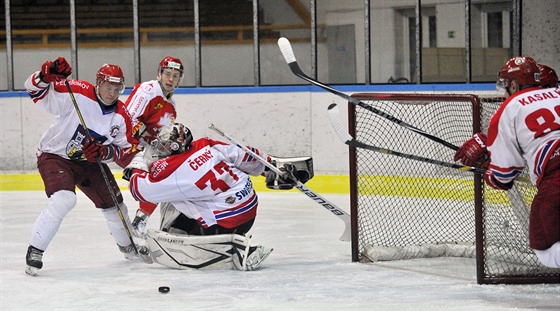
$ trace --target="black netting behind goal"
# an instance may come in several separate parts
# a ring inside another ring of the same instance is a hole
[[[354,237],[352,244],[353,261],[376,261],[447,256],[473,257],[476,262],[478,283],[525,283],[560,282],[560,271],[546,268],[539,263],[528,245],[528,218],[529,208],[536,189],[527,182],[519,181],[511,192],[497,191],[484,186],[481,176],[466,171],[358,148],[351,148],[350,156],[351,196]],[[429,134],[442,139],[458,147],[481,128],[485,133],[490,118],[503,99],[477,97],[473,95],[429,94],[375,94],[361,93],[352,96],[398,119],[389,120],[363,108],[349,103],[349,132],[359,142],[394,151],[452,163],[455,150],[412,131],[400,125],[401,121],[414,126]]]

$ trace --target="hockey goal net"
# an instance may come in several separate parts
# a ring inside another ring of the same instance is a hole
[[[350,147],[351,210],[353,235],[352,244],[352,261],[379,261],[448,256],[459,257],[472,257],[476,262],[478,284],[515,283],[560,283],[560,271],[542,266],[528,245],[528,219],[530,204],[537,190],[528,182],[516,181],[514,189],[508,192],[495,190],[485,186],[481,176],[470,172],[418,161],[407,158]],[[504,99],[471,95],[449,94],[387,94],[359,93],[351,96],[396,118],[458,147],[474,133],[480,130],[486,132],[489,120]],[[408,130],[398,124],[353,104],[349,103],[349,132],[357,141],[402,153],[411,154],[446,162],[452,162],[455,150]],[[524,171],[523,177],[527,180],[529,175]]]

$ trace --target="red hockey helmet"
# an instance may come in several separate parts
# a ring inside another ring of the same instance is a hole
[[[558,87],[558,76],[554,69],[553,69],[548,66],[542,64],[538,64],[538,65],[540,72],[540,84],[543,88],[547,88]]]
[[[175,57],[169,56],[167,56],[163,58],[159,64],[158,69],[158,73],[162,73],[161,72],[164,68],[168,68],[173,69],[180,71],[181,75],[183,75],[184,68],[182,63],[180,59]]]
[[[519,89],[529,86],[538,86],[540,79],[540,71],[535,60],[530,57],[525,57],[517,56],[519,57],[514,57],[507,61],[498,74],[497,87],[506,89],[511,86],[511,81],[515,80],[519,85]]]
[[[116,84],[120,85],[120,93],[124,92],[125,84],[124,75],[121,68],[117,65],[108,64],[104,64],[98,71],[96,75],[96,85],[101,86],[105,82]]]

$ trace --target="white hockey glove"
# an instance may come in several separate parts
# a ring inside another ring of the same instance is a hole
[[[123,179],[129,181],[132,175],[134,170],[149,171],[149,166],[146,160],[144,154],[146,153],[142,152],[138,152],[132,160],[125,168],[123,171]]]
[[[285,158],[271,157],[271,164],[275,165],[283,174],[278,175],[273,171],[266,168],[265,167],[266,183],[267,188],[277,190],[290,190],[298,183],[289,177],[291,176],[302,183],[305,183],[314,176],[312,157]]]
[[[143,239],[147,238],[146,237],[146,230],[147,222],[150,216],[146,214],[139,209],[138,209],[136,213],[136,215],[133,221],[132,222],[132,227],[135,232],[135,235]]]

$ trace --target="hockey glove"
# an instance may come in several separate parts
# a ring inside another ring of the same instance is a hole
[[[59,57],[54,61],[46,61],[42,66],[39,75],[41,80],[47,83],[55,82],[63,80],[67,78],[72,72],[70,65],[63,57]]]
[[[133,174],[137,173],[146,172],[149,170],[148,164],[147,164],[143,153],[137,153],[135,157],[132,160],[125,168],[123,172],[123,179],[129,181]]]
[[[297,172],[295,166],[287,162],[286,164],[278,169],[283,173],[277,174],[271,170],[265,169],[266,183],[266,187],[270,189],[279,190],[289,190],[293,188],[297,183],[290,178],[290,175],[296,177]]]
[[[87,161],[92,162],[96,162],[98,158],[102,161],[106,161],[114,158],[115,151],[113,145],[104,145],[98,142],[93,142],[87,139],[85,143],[82,147],[83,154]]]
[[[127,181],[131,181],[130,180],[134,174],[139,174],[145,171],[135,168],[128,167],[123,170],[123,174],[122,178]]]
[[[146,228],[147,222],[150,216],[146,214],[139,209],[138,209],[136,213],[136,215],[133,221],[132,222],[132,227],[135,232],[137,236],[144,239],[146,236]]]
[[[481,132],[475,134],[462,145],[456,152],[454,157],[454,161],[459,161],[463,164],[467,166],[473,166],[482,168],[486,169],[489,165],[490,161],[490,158],[488,153],[486,144],[487,138],[485,134]]]
[[[489,186],[495,189],[500,190],[508,190],[512,188],[513,186],[513,181],[509,183],[505,184],[504,184],[497,180],[492,172],[493,171],[488,170],[484,175],[484,179]]]

